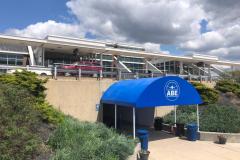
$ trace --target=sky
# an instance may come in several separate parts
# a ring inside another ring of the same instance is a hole
[[[55,35],[94,39],[128,43],[143,46],[149,51],[154,52],[163,52],[175,55],[181,55],[195,53],[211,55],[220,57],[220,59],[240,61],[240,12],[239,8],[240,4],[239,0],[178,0],[82,0],[42,0],[38,1],[28,0],[1,0],[0,11],[0,34],[39,38],[44,38],[47,34]]]

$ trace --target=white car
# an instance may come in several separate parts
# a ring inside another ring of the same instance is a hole
[[[27,67],[27,69],[25,70],[32,72],[33,72],[39,75],[44,76],[52,76],[52,72],[50,68],[36,67]],[[8,72],[6,73],[10,73],[11,74],[17,71],[17,72],[21,72],[24,70],[22,69],[11,69],[6,71]]]

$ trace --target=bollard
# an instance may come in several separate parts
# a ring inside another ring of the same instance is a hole
[[[140,160],[148,160],[148,159],[150,152],[148,150],[148,134],[149,134],[147,130],[139,129],[141,130],[137,130],[137,134],[141,144],[141,151],[139,152]]]
[[[148,149],[148,131],[147,130],[139,129],[137,132],[138,137],[141,143],[141,150],[143,150],[147,151]]]
[[[81,69],[79,67],[78,74],[78,80],[82,79],[81,78]]]
[[[57,80],[57,67],[55,65],[54,70],[54,79]]]

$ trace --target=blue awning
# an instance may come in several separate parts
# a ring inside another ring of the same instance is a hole
[[[195,88],[189,83],[185,80],[179,77],[175,76],[166,76],[168,77],[154,78],[144,78],[133,80],[122,80],[115,83],[110,86],[104,93],[101,99],[101,103],[114,104],[138,108],[154,107],[159,106],[187,105],[201,104],[203,102],[200,96]]]

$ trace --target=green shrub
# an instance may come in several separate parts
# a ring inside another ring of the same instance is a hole
[[[55,149],[56,153],[52,159],[64,159],[71,160],[75,159],[108,160],[125,160],[129,155],[133,154],[135,144],[133,140],[127,139],[125,136],[117,134],[116,132],[111,129],[109,129],[104,125],[100,123],[96,123],[80,122],[77,120],[68,117],[60,125],[56,130],[49,140],[49,145]]]
[[[194,106],[185,106],[181,107],[177,107],[177,123],[181,123],[186,124],[191,123],[195,123],[197,122],[196,107]],[[164,121],[164,123],[170,124],[174,124],[175,123],[174,120],[175,120],[174,117],[175,113],[176,112],[172,111],[171,112],[163,117]]]
[[[38,98],[42,100],[46,97],[45,96],[44,92],[46,89],[44,86],[44,85],[47,81],[47,79],[43,80],[38,78],[36,73],[30,72],[23,70],[25,71],[20,72],[16,72],[13,74],[6,74],[0,75],[0,82],[6,84],[10,84],[18,86],[27,90],[33,95]]]
[[[44,85],[47,81],[47,79],[43,80],[38,78],[36,74],[32,72],[24,71],[21,72],[16,72],[13,74],[6,74],[0,75],[0,83],[13,85],[21,89],[22,88],[28,91],[31,95],[35,97],[36,102],[32,105],[39,113],[40,111],[40,116],[43,121],[49,123],[58,124],[62,122],[64,118],[64,114],[60,112],[53,108],[54,107],[45,102],[45,96],[44,92],[46,89]]]
[[[229,92],[231,92],[235,94],[240,97],[240,83],[238,83],[232,80],[221,80],[217,82],[215,88],[220,91],[224,93]]]
[[[214,105],[204,106],[200,106],[200,111],[199,115],[200,117],[200,130],[202,131],[217,132],[222,132],[227,133],[225,132],[234,133],[240,133],[240,111],[233,107],[229,106],[224,106],[218,105]],[[192,107],[187,106],[189,107],[178,107],[177,110],[177,122],[186,124],[190,123],[197,122],[196,107]],[[173,124],[174,124],[174,111],[173,111],[162,118],[164,118],[164,123]]]
[[[0,159],[14,159],[18,160],[27,159],[33,159],[38,152],[38,147],[41,142],[39,137],[37,136],[36,131],[39,125],[39,114],[34,110],[32,106],[33,106],[35,102],[35,98],[25,90],[19,87],[12,85],[6,85],[0,84],[0,143]]]
[[[217,90],[210,88],[201,83],[196,82],[192,82],[193,87],[194,86],[201,96],[202,99],[204,103],[204,105],[209,104],[213,104],[217,103],[219,96],[219,94]]]
[[[200,129],[204,131],[217,132],[221,132],[228,133],[226,132],[233,133],[239,133],[240,131],[240,110],[239,112],[236,108],[229,106],[211,105],[207,107],[203,110],[203,111],[200,118]]]
[[[0,159],[14,159],[18,160],[27,159],[34,159],[40,154],[44,154],[48,151],[48,155],[51,154],[49,150],[45,146],[44,142],[54,127],[54,125],[49,125],[48,123],[54,124],[58,124],[62,122],[65,116],[60,112],[54,109],[52,106],[45,102],[45,95],[44,93],[45,89],[44,85],[47,81],[45,80],[38,79],[36,74],[26,71],[18,72],[12,75],[0,75]]]
[[[38,103],[35,105],[35,109],[39,112],[40,112],[41,116],[41,118],[43,121],[43,122],[55,124],[61,124],[59,123],[63,122],[65,116],[64,115],[62,112],[58,111],[51,105],[46,102],[42,103]]]

